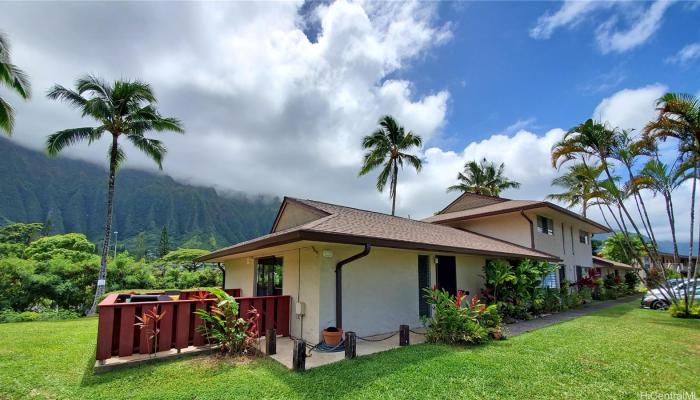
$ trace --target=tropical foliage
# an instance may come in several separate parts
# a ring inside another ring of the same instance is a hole
[[[607,237],[603,242],[603,244],[600,250],[600,255],[606,259],[631,265],[646,254],[640,237],[636,235],[628,235],[627,237],[621,232],[615,232]]]
[[[222,354],[229,355],[237,355],[246,354],[255,347],[257,336],[257,327],[259,323],[259,314],[256,309],[251,310],[249,315],[244,317],[239,314],[239,305],[236,300],[221,289],[212,288],[208,289],[217,299],[216,304],[210,310],[199,309],[194,313],[205,322],[198,329],[207,339],[211,345],[216,345]]]
[[[504,335],[501,319],[495,305],[486,305],[481,303],[477,296],[473,296],[470,301],[463,292],[459,291],[454,297],[444,290],[435,290],[425,289],[425,297],[427,301],[433,308],[432,317],[422,319],[427,329],[426,340],[432,343],[463,344],[475,344],[482,343],[492,338],[501,339]]]
[[[604,192],[600,189],[598,184],[602,170],[602,166],[589,166],[583,163],[569,166],[567,173],[552,180],[552,185],[564,188],[566,192],[557,193],[548,195],[547,198],[564,203],[569,208],[581,206],[582,214],[586,218],[588,208],[596,201],[600,201],[605,197]]]
[[[459,182],[458,184],[448,187],[447,191],[458,191],[478,194],[492,196],[499,196],[502,191],[511,188],[516,189],[520,187],[520,183],[511,180],[504,176],[504,164],[497,165],[483,158],[478,164],[476,161],[470,161],[465,164],[463,172],[458,173],[457,178]]]
[[[98,300],[104,292],[106,279],[107,261],[112,231],[112,222],[114,189],[117,170],[126,159],[126,155],[119,143],[119,137],[123,138],[154,161],[162,170],[162,162],[167,150],[160,140],[150,138],[145,135],[151,131],[161,131],[183,132],[181,122],[174,118],[161,116],[156,107],[156,98],[150,85],[139,81],[120,80],[110,84],[103,80],[94,76],[84,76],[75,82],[75,91],[56,84],[47,94],[48,99],[63,101],[81,111],[83,117],[91,117],[100,124],[95,127],[85,127],[65,129],[49,135],[46,144],[48,154],[54,156],[61,152],[66,147],[81,142],[93,143],[107,133],[111,136],[111,143],[108,154],[109,164],[107,203],[99,273],[91,313],[95,312]]]
[[[94,277],[99,269],[99,257],[95,253],[95,246],[84,235],[75,233],[46,236],[34,236],[44,228],[39,224],[15,224],[0,229],[0,250],[5,249],[0,254],[0,311],[6,311],[7,320],[55,318],[62,315],[82,314],[90,307],[95,287]],[[148,261],[135,259],[127,252],[118,253],[116,258],[109,257],[107,270],[111,278],[107,286],[108,291],[140,289],[183,289],[201,287],[220,286],[222,277],[218,268],[209,264],[194,263],[193,258],[204,251],[195,249],[174,250],[166,256],[167,260]],[[27,244],[25,235],[17,232],[35,232]]]
[[[416,171],[420,171],[422,167],[422,162],[418,156],[409,152],[415,148],[420,148],[422,144],[422,138],[410,131],[406,131],[392,116],[386,115],[380,119],[378,123],[380,127],[371,134],[363,138],[362,147],[366,150],[363,163],[359,173],[360,176],[365,175],[377,168],[382,168],[377,178],[376,189],[382,193],[388,181],[392,205],[391,215],[395,215],[396,195],[399,168],[403,168],[405,162],[413,167]]]
[[[0,32],[0,85],[8,88],[25,100],[29,99],[31,90],[29,80],[27,74],[11,62],[9,39],[4,33]],[[4,132],[8,135],[12,134],[15,120],[13,107],[4,99],[0,96],[0,131]]]

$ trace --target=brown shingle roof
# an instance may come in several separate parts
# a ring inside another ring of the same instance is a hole
[[[424,222],[437,223],[443,223],[455,221],[465,220],[502,214],[524,210],[546,207],[565,214],[582,221],[595,227],[604,232],[609,232],[608,228],[596,222],[569,210],[546,201],[518,200],[507,200],[497,203],[469,209],[461,211],[439,214],[423,219]]]
[[[285,202],[294,202],[315,208],[329,215],[296,227],[266,235],[219,250],[199,258],[199,261],[210,260],[226,256],[302,240],[308,240],[337,243],[360,244],[369,243],[375,246],[382,247],[451,252],[457,253],[490,255],[508,257],[524,257],[547,260],[559,260],[555,256],[465,230],[363,210],[315,201],[285,198]]]
[[[592,256],[593,264],[606,267],[620,268],[627,269],[641,269],[638,267],[627,264],[610,260],[600,257],[596,256]]]

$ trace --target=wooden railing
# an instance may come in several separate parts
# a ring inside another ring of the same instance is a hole
[[[199,331],[198,327],[202,325],[202,320],[193,313],[198,309],[210,310],[216,299],[196,299],[132,303],[120,302],[126,295],[110,294],[99,305],[99,314],[96,359],[102,361],[114,356],[125,357],[135,354],[146,354],[154,352],[154,340],[149,339],[148,330],[142,329],[135,325],[138,321],[136,317],[156,306],[159,314],[164,314],[162,319],[158,324],[159,332],[157,340],[157,351],[176,349],[180,350],[192,346],[202,346],[206,344],[206,339]],[[291,296],[260,296],[258,297],[238,297],[240,315],[245,318],[249,318],[249,313],[254,307],[259,313],[259,320],[257,324],[257,334],[263,337],[267,329],[275,328],[278,335],[289,336]]]

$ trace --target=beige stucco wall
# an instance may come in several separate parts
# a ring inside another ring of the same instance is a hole
[[[283,295],[291,296],[290,331],[293,336],[302,337],[310,341],[318,340],[320,288],[319,259],[318,249],[311,245],[290,250],[278,251],[271,250],[254,255],[225,261],[226,275],[226,288],[240,288],[242,297],[255,296],[255,278],[254,274],[255,266],[255,259],[259,257],[275,256],[283,258]],[[303,317],[296,315],[295,308],[295,302],[303,302],[305,306],[305,312]]]
[[[528,210],[523,213],[532,221],[535,249],[559,257],[564,265],[567,279],[571,281],[575,281],[576,266],[590,267],[592,264],[590,239],[588,244],[580,243],[579,238],[579,229],[588,231],[592,229],[583,222],[547,208]],[[532,241],[530,230],[530,223],[518,212],[501,215],[497,215],[455,223],[451,225],[500,239],[526,247],[531,247]],[[537,232],[537,215],[541,215],[552,219],[554,226],[554,235],[549,235]]]
[[[485,235],[494,237],[529,248],[531,244],[530,226],[527,220],[519,213],[510,213],[512,214],[497,215],[488,217],[465,221],[455,224],[455,226]]]
[[[431,253],[374,247],[368,256],[348,264],[343,269],[343,321],[345,330],[354,330],[360,336],[396,331],[401,324],[407,324],[413,327],[421,326],[418,309],[419,298],[418,281],[418,254],[430,255],[430,288],[435,284],[435,254]],[[283,293],[292,297],[291,322],[291,332],[293,336],[302,337],[310,343],[320,342],[323,328],[335,325],[335,267],[337,262],[361,251],[363,246],[342,245],[325,243],[315,243],[294,249],[281,251],[272,250],[259,252],[253,255],[225,261],[227,288],[240,288],[243,296],[254,296],[254,273],[255,257],[274,256],[283,258]],[[468,290],[471,295],[477,295],[483,286],[482,267],[486,263],[485,257],[448,254],[456,257],[457,289]],[[296,317],[294,304],[298,301],[305,303],[305,314],[303,319]]]
[[[412,327],[418,327],[422,325],[419,317],[418,254],[430,255],[430,287],[435,283],[435,254],[420,252],[374,247],[370,254],[343,267],[343,329],[355,331],[360,336],[396,331],[401,324],[407,324]],[[320,329],[335,325],[335,267],[337,262],[361,251],[362,246],[327,246],[323,248],[333,252],[333,258],[321,258],[321,284]],[[483,278],[478,276],[485,261],[484,257],[456,255],[456,266],[457,288],[467,290],[477,295],[483,286]]]

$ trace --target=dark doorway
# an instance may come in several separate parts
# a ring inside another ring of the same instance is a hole
[[[256,272],[256,296],[265,296],[282,295],[282,274],[283,262],[282,258],[276,257],[266,257],[264,258],[257,259]]]
[[[431,308],[427,301],[425,290],[430,288],[430,276],[429,255],[418,255],[418,279],[419,293],[418,291],[419,299],[419,315],[422,317],[430,317]]]
[[[453,296],[457,294],[456,275],[456,261],[454,256],[437,256],[436,259],[437,263],[436,268],[436,288],[445,290]]]

